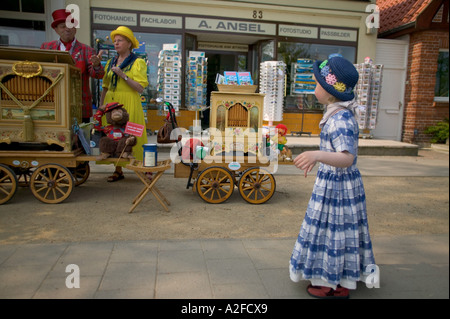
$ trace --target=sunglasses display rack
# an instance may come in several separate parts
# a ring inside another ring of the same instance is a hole
[[[163,50],[159,51],[157,86],[157,96],[170,103],[173,105],[175,110],[178,111],[181,104],[181,59],[182,61],[181,52],[178,48],[178,44],[163,44]],[[163,111],[168,112],[167,107],[165,104]]]
[[[186,70],[186,105],[188,110],[195,111],[201,111],[205,109],[207,105],[207,60],[204,52],[194,51],[190,51],[187,63]]]
[[[355,66],[359,74],[359,79],[355,89],[356,98],[359,105],[359,115],[358,120],[359,128],[366,131],[376,129],[379,102],[381,95],[383,65],[379,64],[374,64],[370,59],[366,59],[365,63],[355,64]]]
[[[260,81],[259,92],[265,94],[264,103],[263,120],[270,123],[276,121],[283,121],[283,109],[285,92],[286,74],[286,65],[284,62],[276,61],[267,61],[260,64]]]

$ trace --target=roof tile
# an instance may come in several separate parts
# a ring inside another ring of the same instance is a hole
[[[383,33],[397,28],[403,25],[416,21],[418,16],[427,6],[433,0],[377,0],[376,3],[379,8],[380,12],[380,26],[379,33]]]

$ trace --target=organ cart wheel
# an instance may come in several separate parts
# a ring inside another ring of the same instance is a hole
[[[14,171],[6,165],[0,164],[0,205],[5,203],[9,201],[14,195],[17,189],[18,184],[16,175]]]
[[[14,169],[17,176],[18,184],[21,187],[28,187],[30,183],[31,176],[33,172],[33,171],[31,168],[27,167],[28,168],[19,167],[15,167]]]
[[[75,180],[75,186],[78,186],[84,183],[88,178],[90,174],[90,168],[89,163],[90,162],[87,161],[83,162],[77,162],[78,165],[74,168],[70,168],[70,172],[71,172]]]
[[[36,168],[31,177],[30,187],[33,194],[37,199],[45,203],[54,204],[62,202],[69,197],[72,192],[74,185],[74,179],[70,171],[62,165],[56,164],[45,164],[37,168]]]
[[[226,169],[221,167],[211,167],[202,171],[198,176],[196,183],[196,188],[199,195],[202,199],[209,203],[217,204],[225,201],[232,195],[234,188],[234,178],[230,172]]]
[[[276,185],[275,180],[272,174],[261,168],[257,167],[246,169],[239,180],[238,186],[239,192],[242,198],[249,203],[254,204],[260,204],[264,203],[270,199],[273,195],[275,191]]]

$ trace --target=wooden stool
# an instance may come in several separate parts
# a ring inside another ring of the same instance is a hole
[[[126,167],[128,169],[133,170],[140,179],[144,184],[145,186],[139,194],[134,198],[132,207],[130,208],[129,213],[131,213],[142,200],[146,195],[147,193],[151,192],[159,202],[163,206],[166,211],[169,211],[167,205],[170,205],[170,203],[159,190],[155,185],[159,179],[166,170],[171,168],[170,162],[171,163],[170,159],[164,161],[158,162],[158,165],[154,167],[144,167],[141,161],[132,160]],[[153,173],[151,180],[147,177],[146,173]]]

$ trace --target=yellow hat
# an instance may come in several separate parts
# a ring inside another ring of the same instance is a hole
[[[110,35],[111,36],[111,40],[114,41],[114,37],[117,35],[121,35],[129,39],[132,44],[132,45],[131,49],[140,47],[139,46],[139,42],[134,35],[132,31],[132,30],[125,26],[119,26],[116,30],[112,31]]]

